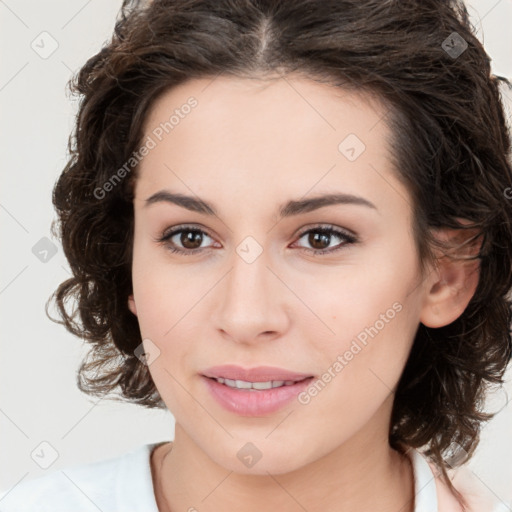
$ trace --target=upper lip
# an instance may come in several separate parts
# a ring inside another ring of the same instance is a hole
[[[312,376],[311,374],[300,373],[276,367],[262,366],[247,369],[236,365],[221,365],[208,368],[202,372],[202,375],[212,378],[226,378],[232,380],[241,380],[249,382],[284,381],[299,381]]]

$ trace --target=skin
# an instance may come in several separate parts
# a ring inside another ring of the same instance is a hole
[[[446,325],[461,315],[477,286],[478,274],[473,266],[444,260],[422,278],[412,232],[412,198],[395,176],[387,151],[390,134],[384,118],[386,108],[373,97],[330,87],[298,75],[266,81],[221,77],[189,81],[164,93],[152,106],[144,125],[145,137],[193,95],[199,103],[144,158],[138,170],[134,204],[133,294],[127,303],[139,322],[145,349],[159,353],[148,366],[157,389],[176,421],[174,443],[159,446],[150,459],[159,511],[278,510],[285,511],[413,511],[414,482],[410,461],[388,446],[388,434],[395,387],[405,366],[419,322],[431,327]],[[403,307],[307,405],[294,401],[274,414],[252,418],[228,412],[212,399],[199,373],[210,366],[230,363],[248,367],[268,365],[320,376],[349,348],[354,338],[396,303]],[[341,203],[280,220],[278,207],[287,201],[331,192],[350,193],[371,201],[376,208]],[[145,206],[145,199],[163,189],[199,197],[213,204],[219,215],[210,217],[164,201]],[[203,251],[193,255],[175,254],[157,240],[168,228],[185,223],[206,232],[195,246],[178,233],[172,240],[183,250],[201,246]],[[335,234],[315,246],[303,231],[326,224],[355,233],[359,242],[349,245]],[[367,147],[355,161],[349,161],[337,148],[348,134],[355,134]],[[263,252],[250,265],[235,250],[248,235],[254,238]],[[257,447],[263,457],[249,469],[238,459],[237,452],[249,441]],[[329,254],[313,255],[313,249],[344,247]],[[453,237],[452,231],[439,231],[439,237]]]

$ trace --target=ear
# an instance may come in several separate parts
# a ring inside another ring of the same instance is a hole
[[[436,266],[426,279],[424,288],[425,292],[420,318],[421,323],[428,327],[436,328],[445,326],[453,322],[463,313],[475,292],[479,281],[480,273],[480,259],[472,260],[454,259],[454,257],[477,255],[482,244],[481,236],[457,249],[448,253],[451,257],[444,255],[438,255]],[[449,242],[456,246],[476,235],[478,231],[473,229],[469,230],[442,228],[435,230],[435,237]],[[464,223],[463,219],[457,219]]]
[[[137,316],[137,312],[135,303],[134,298],[132,293],[128,298],[128,306],[131,312],[136,316]]]

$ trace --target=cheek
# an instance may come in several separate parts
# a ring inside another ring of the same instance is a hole
[[[142,267],[138,277],[134,275],[134,294],[137,306],[137,317],[144,345],[145,351],[151,353],[152,349],[156,357],[152,358],[148,368],[154,383],[167,408],[174,413],[180,411],[183,406],[190,398],[180,385],[183,381],[183,369],[188,363],[193,344],[188,342],[192,334],[183,332],[187,325],[187,316],[200,296],[190,291],[190,288],[184,287],[185,293],[181,289],[181,280],[175,269],[168,268],[164,271],[160,266],[155,264]]]
[[[407,358],[417,324],[414,311],[410,312],[410,304],[406,302],[403,294],[390,295],[386,293],[379,294],[374,286],[371,299],[367,299],[364,305],[354,302],[348,294],[337,294],[339,307],[335,311],[328,305],[330,316],[325,315],[329,328],[323,328],[324,335],[319,335],[321,329],[311,326],[307,337],[321,362],[319,366],[324,372],[326,382],[336,383],[332,387],[349,399],[351,394],[357,400],[357,394],[365,389],[370,390],[383,385],[392,388],[399,377]]]
[[[308,287],[308,305],[316,315],[307,328],[308,338],[318,357],[319,365],[325,371],[317,387],[328,403],[332,400],[345,403],[350,409],[364,403],[370,409],[383,401],[397,382],[405,365],[419,322],[420,307],[419,287],[411,293],[418,278],[414,251],[398,253],[389,248],[388,252],[375,252],[373,261],[367,260],[365,265],[355,265],[341,270],[338,275],[304,284],[303,294]]]
[[[402,311],[406,302],[410,302],[412,295],[408,295],[412,287],[411,283],[416,279],[414,261],[398,260],[389,256],[385,258],[380,254],[376,261],[367,260],[358,264],[342,267],[335,271],[317,276],[313,279],[300,279],[296,281],[297,285],[294,289],[298,296],[306,298],[305,302],[312,314],[307,315],[309,318],[303,328],[307,328],[320,351],[331,355],[348,349],[352,339],[357,338],[362,342],[375,336],[381,337],[385,331],[400,331],[404,315]],[[382,265],[383,260],[396,262]]]
[[[137,316],[142,338],[151,340],[149,344],[154,344],[159,355],[149,367],[150,372],[155,383],[168,407],[176,406],[174,397],[180,397],[180,387],[178,383],[183,381],[183,376],[196,368],[195,358],[201,346],[201,341],[209,338],[202,330],[208,328],[207,321],[209,314],[205,309],[208,300],[218,278],[210,272],[202,272],[200,278],[193,266],[181,266],[170,263],[153,249],[153,256],[149,258],[150,251],[142,254],[140,258],[134,257],[133,276],[134,295],[137,307]],[[187,399],[186,394],[181,399]]]
[[[367,427],[379,429],[370,435],[387,436],[386,427],[394,396],[393,391],[403,371],[412,343],[414,326],[413,315],[408,313],[407,305],[398,300],[392,305],[383,300],[384,308],[372,303],[373,311],[364,310],[364,312],[348,310],[340,314],[335,336],[324,337],[322,347],[316,347],[324,362],[323,371],[301,397],[299,401],[302,405],[300,422],[305,432],[316,433],[321,427],[325,434],[322,438],[320,451],[328,452],[334,439],[341,443]],[[378,318],[381,311],[385,319]],[[320,417],[322,426],[318,426]]]
[[[186,296],[191,294],[190,287],[184,286],[178,267],[170,265],[166,259],[167,254],[163,248],[156,247],[156,243],[148,239],[149,235],[136,233],[133,254],[132,274],[133,290],[137,311],[137,316],[142,336],[147,338],[154,339],[157,344],[184,314],[183,307],[188,301]]]

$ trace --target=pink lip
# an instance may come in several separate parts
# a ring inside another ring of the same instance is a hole
[[[231,365],[224,365],[210,368],[202,373],[202,378],[211,394],[219,404],[229,411],[244,416],[261,416],[273,413],[282,408],[296,398],[299,393],[306,389],[314,377],[310,375],[272,367],[258,367],[250,369],[244,369],[240,367]],[[214,378],[226,378],[232,380],[244,380],[250,382],[289,381],[298,381],[293,384],[264,390],[236,389],[220,383]]]
[[[208,368],[202,372],[202,375],[213,378],[227,378],[233,380],[242,380],[250,382],[283,381],[291,380],[298,381],[312,376],[311,374],[299,373],[276,367],[261,366],[247,369],[234,365],[221,365]]]

